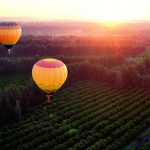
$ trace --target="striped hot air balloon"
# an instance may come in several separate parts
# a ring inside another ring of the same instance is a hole
[[[48,59],[43,59],[34,64],[32,71],[32,75],[33,79],[39,88],[46,93],[48,100],[48,102],[50,102],[50,98],[54,92],[58,90],[64,83],[67,77],[68,73],[66,65],[61,61],[56,59],[50,58],[46,58]]]
[[[17,43],[21,36],[22,30],[20,26],[21,25],[16,24],[18,23],[12,22],[1,22],[0,25],[0,43],[3,44],[8,50],[10,54],[10,50],[14,44],[15,45]]]

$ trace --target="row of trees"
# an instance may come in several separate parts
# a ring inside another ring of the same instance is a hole
[[[131,87],[130,88],[134,87],[146,89],[150,89],[150,57],[143,59],[143,61],[136,64],[118,66],[118,67],[109,67],[104,65],[100,63],[91,63],[90,61],[86,61],[73,63],[68,65],[70,71],[69,74],[69,81],[71,80],[75,81],[76,80],[87,79],[94,80],[98,80],[107,83],[116,87],[122,88],[126,87],[125,88]]]
[[[42,56],[49,55],[60,55],[71,56],[92,55],[119,55],[117,54],[126,55],[135,55],[140,53],[144,51],[146,47],[142,46],[140,46],[136,44],[136,39],[132,39],[120,41],[117,45],[115,43],[119,40],[117,39],[113,39],[109,38],[111,37],[103,39],[103,37],[91,37],[67,36],[61,37],[41,36],[23,36],[19,42],[14,46],[12,55],[15,56],[33,56],[38,55]],[[8,54],[6,49],[1,45],[0,46],[0,56],[7,56]]]
[[[75,81],[83,79],[100,80],[100,81],[108,83],[117,87],[137,87],[146,89],[150,89],[150,57],[144,57],[142,61],[132,64],[125,64],[125,58],[121,56],[103,56],[99,57],[93,56],[83,56],[77,57],[57,56],[54,58],[57,58],[61,60],[66,64],[67,64],[69,71],[69,78],[68,80],[71,84],[74,80]],[[30,74],[33,66],[35,62],[42,58],[38,57],[40,56],[34,56],[36,57],[22,58],[14,58],[16,59],[4,58],[0,59],[0,74],[3,75],[7,75]]]
[[[34,64],[34,63],[43,58],[49,57],[51,56],[40,57],[39,55],[37,55],[33,57],[13,57],[9,58],[9,57],[0,58],[0,74],[3,75],[7,75],[11,74],[15,75],[20,74],[26,74],[31,73],[32,68]],[[87,61],[93,64],[98,63],[96,64],[100,64],[106,67],[112,67],[122,65],[124,61],[124,57],[122,56],[99,56],[101,57],[93,56],[65,56],[62,55],[58,56],[54,56],[55,59],[56,58],[57,58],[64,62],[65,64],[69,64],[71,63]],[[53,56],[50,57],[52,57],[53,58]]]

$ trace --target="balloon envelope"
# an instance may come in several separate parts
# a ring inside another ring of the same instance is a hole
[[[10,48],[15,44],[17,43],[21,36],[22,30],[20,26],[21,25],[16,24],[18,23],[12,22],[1,22],[0,25],[0,43],[1,43],[9,49]]]
[[[39,88],[47,94],[50,94],[58,90],[64,83],[67,77],[68,73],[67,68],[65,64],[59,60],[51,58],[46,58],[48,59],[43,59],[34,64],[32,71],[32,75],[33,79]]]

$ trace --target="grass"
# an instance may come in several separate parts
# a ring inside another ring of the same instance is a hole
[[[8,76],[9,75],[6,76],[2,75],[4,76],[0,76],[0,89],[2,90],[6,88],[11,85],[15,85],[18,86],[23,85],[29,82],[31,79],[30,75],[20,75],[14,76],[12,75]]]

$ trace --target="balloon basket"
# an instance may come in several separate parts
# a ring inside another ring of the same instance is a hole
[[[8,49],[8,55],[12,54],[11,53],[11,49]]]
[[[47,101],[50,105],[51,102],[51,99],[52,95],[46,95],[47,99]]]

